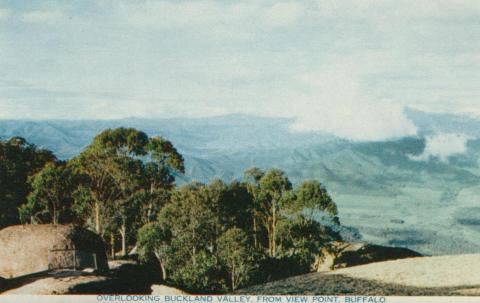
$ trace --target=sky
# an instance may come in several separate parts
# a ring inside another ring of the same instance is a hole
[[[406,107],[432,112],[454,112],[480,116],[480,2],[476,0],[426,1],[419,0],[283,1],[154,1],[90,0],[78,1],[0,0],[0,119],[112,119],[128,117],[204,117],[235,113],[274,117],[293,117],[292,130],[304,132],[325,131],[352,140],[379,140],[415,134],[417,130],[403,112]]]

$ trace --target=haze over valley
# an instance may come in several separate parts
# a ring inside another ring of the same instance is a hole
[[[37,145],[52,150],[62,159],[68,159],[79,153],[97,133],[107,128],[123,126],[140,129],[151,135],[161,135],[172,141],[185,158],[186,174],[177,176],[177,185],[194,180],[206,183],[216,178],[228,181],[241,178],[245,169],[254,166],[262,168],[277,167],[285,171],[294,183],[304,179],[316,179],[322,182],[338,204],[341,223],[348,226],[344,231],[347,238],[385,245],[407,247],[425,254],[438,255],[477,252],[480,248],[480,208],[477,204],[480,193],[480,120],[470,116],[447,114],[436,114],[407,109],[405,114],[417,129],[417,135],[379,141],[354,141],[319,132],[299,132],[291,129],[292,119],[284,118],[267,118],[237,114],[205,118],[146,119],[136,118],[113,120],[0,120],[0,139],[20,136]]]

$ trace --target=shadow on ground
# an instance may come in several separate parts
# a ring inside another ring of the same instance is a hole
[[[0,284],[0,293],[11,294],[134,294],[149,294],[151,291],[151,285],[159,282],[157,271],[153,270],[151,266],[139,264],[132,261],[117,263],[108,273],[102,274],[92,273],[77,271],[63,271],[43,272],[17,278],[13,279],[3,279]]]

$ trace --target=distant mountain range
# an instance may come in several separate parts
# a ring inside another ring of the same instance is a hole
[[[269,118],[240,115],[231,115],[209,118],[187,119],[139,119],[75,121],[51,120],[40,121],[12,120],[0,121],[0,138],[5,139],[14,136],[20,136],[37,145],[52,150],[62,159],[67,159],[77,154],[90,143],[93,137],[104,129],[122,126],[140,129],[151,135],[161,135],[172,141],[186,159],[186,175],[177,177],[180,183],[196,180],[207,183],[215,177],[228,181],[241,177],[245,169],[252,166],[263,168],[277,167],[284,170],[294,183],[307,179],[318,179],[325,185],[339,205],[342,222],[359,230],[365,240],[378,244],[405,246],[429,254],[438,254],[479,251],[480,247],[480,218],[480,207],[477,203],[480,197],[480,120],[470,117],[458,115],[428,113],[407,109],[405,114],[418,128],[417,136],[378,142],[354,142],[323,133],[305,133],[291,132],[289,128],[292,120],[284,118]],[[446,160],[433,158],[422,161],[414,159],[425,151],[427,137],[442,134],[459,134],[467,137],[466,150],[461,154],[453,154]]]

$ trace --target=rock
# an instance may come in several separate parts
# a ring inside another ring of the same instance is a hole
[[[155,284],[151,286],[152,292],[151,294],[154,295],[188,295],[188,293],[182,290],[164,285],[159,285]]]
[[[8,279],[47,271],[53,269],[77,269],[92,268],[96,267],[100,271],[108,271],[108,266],[104,243],[100,236],[86,229],[69,225],[56,225],[47,224],[43,225],[21,225],[6,227],[0,231],[0,272],[0,277]]]
[[[417,257],[421,257],[421,254],[407,248],[393,247],[389,247],[363,243],[353,243],[335,242],[331,247],[322,251],[323,255],[318,260],[315,265],[316,272],[328,271],[336,269],[371,263],[406,258]]]

